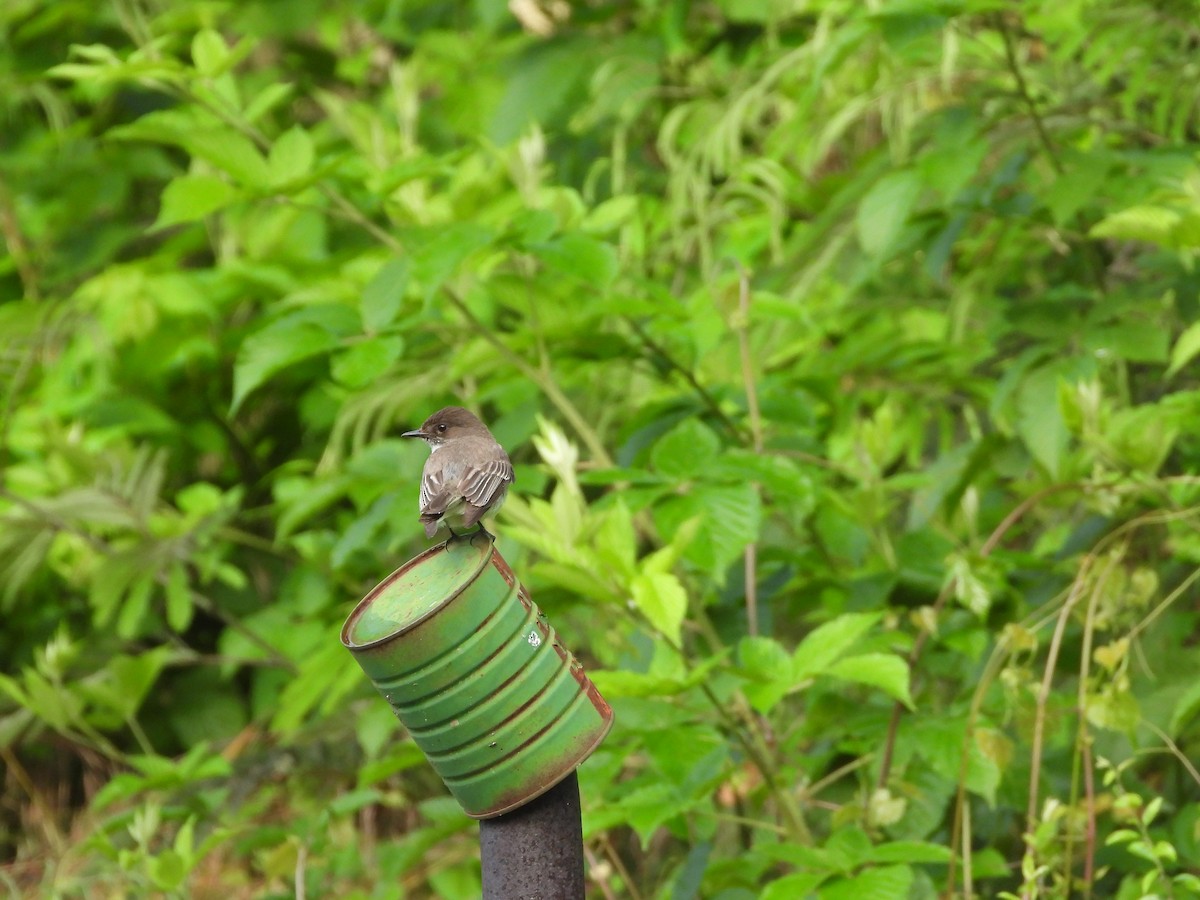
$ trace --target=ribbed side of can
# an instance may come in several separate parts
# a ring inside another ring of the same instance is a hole
[[[468,815],[481,819],[507,812],[549,790],[583,761],[608,733],[612,712],[494,549],[443,602],[397,633],[357,647],[347,636],[353,632],[349,621],[342,638]],[[421,556],[423,566],[437,566],[440,555]],[[409,584],[423,583],[424,573],[409,572]]]

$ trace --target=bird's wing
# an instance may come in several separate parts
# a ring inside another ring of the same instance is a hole
[[[426,466],[420,485],[420,508],[422,516],[440,516],[464,499],[468,504],[482,508],[488,507],[495,496],[514,480],[512,466],[505,454],[493,457],[478,465],[470,465],[464,469],[457,466]]]
[[[453,490],[454,478],[447,479],[445,469],[439,468],[427,467],[421,480],[420,487],[420,509],[422,516],[431,515],[438,517],[443,514],[455,499]]]
[[[507,484],[514,480],[514,473],[510,462],[505,455],[490,459],[481,465],[468,467],[461,480],[462,495],[469,504],[479,507],[488,507],[498,492],[506,489]]]

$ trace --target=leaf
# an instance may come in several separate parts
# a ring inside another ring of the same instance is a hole
[[[619,270],[616,253],[612,246],[581,234],[574,233],[565,235],[549,242],[532,245],[530,250],[549,267],[572,277],[597,290],[603,290],[611,284]]]
[[[1182,693],[1175,702],[1168,727],[1168,733],[1173,736],[1178,737],[1182,734],[1183,730],[1192,720],[1200,715],[1200,681],[1193,681]]]
[[[1088,721],[1095,726],[1132,735],[1141,722],[1141,711],[1138,701],[1130,691],[1113,688],[1088,695],[1085,702],[1085,711]]]
[[[182,175],[171,180],[163,191],[159,214],[154,224],[154,228],[163,228],[172,225],[201,219],[223,208],[237,198],[239,192],[225,180],[216,176],[202,175]]]
[[[191,53],[193,62],[198,72],[203,76],[212,77],[220,74],[224,71],[230,55],[228,47],[223,37],[216,31],[208,27],[197,32],[192,41]]]
[[[118,655],[109,660],[106,667],[108,678],[103,684],[103,702],[120,715],[122,720],[127,720],[135,715],[166,665],[172,651],[165,647],[161,646],[137,655]]]
[[[339,355],[335,356],[331,364],[331,373],[334,379],[340,383],[353,388],[365,387],[383,376],[402,355],[404,348],[404,340],[398,335],[386,335],[356,342]]]
[[[620,578],[626,578],[634,572],[636,567],[636,536],[632,516],[622,499],[618,496],[616,502],[604,512],[601,522],[594,535],[593,544],[598,558],[606,568]]]
[[[841,679],[878,687],[910,709],[914,708],[909,691],[910,676],[908,664],[899,657],[892,654],[876,653],[868,653],[845,658],[835,662],[826,668],[826,674]]]
[[[1019,435],[1032,456],[1054,478],[1058,477],[1062,463],[1062,457],[1067,445],[1068,433],[1058,402],[1058,373],[1051,368],[1041,368],[1026,377],[1021,385],[1017,400],[1016,428]]]
[[[472,254],[490,245],[494,239],[494,234],[490,229],[473,222],[458,222],[432,232],[425,232],[425,240],[413,253],[411,259],[412,276],[421,287],[426,298],[430,298],[453,276],[464,261]]]
[[[402,257],[397,257],[386,262],[364,288],[361,303],[361,312],[364,329],[369,333],[377,332],[385,328],[393,322],[401,309],[409,279],[409,261]]]
[[[234,388],[230,414],[236,413],[247,395],[273,375],[296,363],[328,352],[338,346],[342,338],[353,331],[357,325],[356,318],[350,309],[339,304],[326,304],[299,310],[274,321],[245,339],[238,351],[234,369]]]
[[[765,715],[793,688],[795,681],[792,675],[791,655],[775,640],[765,637],[745,637],[738,644],[738,654],[740,673],[750,680],[743,686],[743,691],[754,709]]]
[[[252,141],[244,135],[230,128],[215,128],[186,132],[180,137],[184,147],[195,156],[205,160],[232,177],[247,188],[262,190],[270,181],[268,166],[262,155]]]
[[[660,474],[680,479],[693,478],[703,473],[715,460],[720,448],[719,439],[707,426],[695,419],[686,419],[657,441],[651,453],[651,460],[655,470]]]
[[[335,569],[341,569],[354,552],[370,549],[372,540],[378,532],[389,520],[395,509],[398,496],[394,491],[380,497],[374,502],[368,511],[342,530],[341,535],[333,546],[329,559]]]
[[[251,124],[255,123],[265,114],[288,98],[294,91],[293,85],[284,83],[272,82],[263,88],[247,105],[243,115],[246,121]]]
[[[165,593],[167,623],[171,629],[177,633],[183,633],[190,624],[194,612],[186,568],[182,563],[176,563],[170,568]]]
[[[632,591],[634,603],[655,628],[675,644],[681,641],[681,625],[687,609],[687,594],[677,577],[664,571],[639,574],[633,581]]]
[[[155,584],[152,574],[144,571],[131,584],[119,610],[116,622],[116,633],[125,640],[129,640],[139,635],[145,625],[150,609],[150,604]]]
[[[752,541],[757,539],[762,516],[761,499],[751,483],[741,485],[717,486],[706,485],[683,498],[679,508],[685,512],[685,521],[680,523],[680,527],[695,516],[701,516],[701,526],[695,538],[686,545],[684,555],[689,561],[705,570],[717,583],[723,583],[727,569]]]
[[[922,183],[918,175],[910,170],[889,173],[876,183],[860,202],[855,218],[856,232],[861,246],[868,256],[877,259],[885,258],[896,242],[911,213],[922,188]]]
[[[277,187],[297,181],[310,174],[313,165],[314,151],[312,139],[306,131],[299,126],[294,126],[279,137],[270,148],[268,163],[271,185]]]
[[[768,883],[759,895],[759,900],[795,900],[812,896],[820,885],[829,878],[832,873],[828,872],[807,873],[807,872],[786,875]]]
[[[913,885],[913,870],[904,864],[874,868],[868,868],[849,877],[821,885],[820,900],[862,900],[867,897],[873,900],[907,900]]]
[[[1200,351],[1200,321],[1192,323],[1180,336],[1171,351],[1169,367],[1166,372],[1166,377],[1170,378],[1180,371],[1183,367],[1193,360]]]
[[[797,681],[824,673],[833,662],[881,619],[881,613],[846,613],[828,622],[808,634],[792,654],[792,677]]]
[[[1162,206],[1145,204],[1127,208],[1107,216],[1090,229],[1089,236],[1093,238],[1108,238],[1147,242],[1169,247],[1174,246],[1174,232],[1184,219],[1178,211]]]
[[[600,204],[591,211],[585,219],[582,225],[583,229],[591,234],[607,234],[619,228],[636,214],[638,201],[636,197],[631,195],[621,195],[609,199]]]
[[[954,856],[947,846],[924,841],[895,841],[873,847],[870,854],[871,861],[878,863],[948,863]]]

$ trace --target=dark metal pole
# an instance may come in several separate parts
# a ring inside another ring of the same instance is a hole
[[[484,900],[584,900],[583,844],[578,779],[574,770],[565,779],[541,796],[509,813],[480,821],[482,892]]]

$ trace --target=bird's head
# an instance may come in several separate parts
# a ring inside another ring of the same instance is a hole
[[[452,406],[441,409],[430,416],[419,429],[402,433],[401,437],[421,438],[435,450],[448,441],[467,436],[488,436],[489,432],[484,424],[472,413],[462,407]]]

